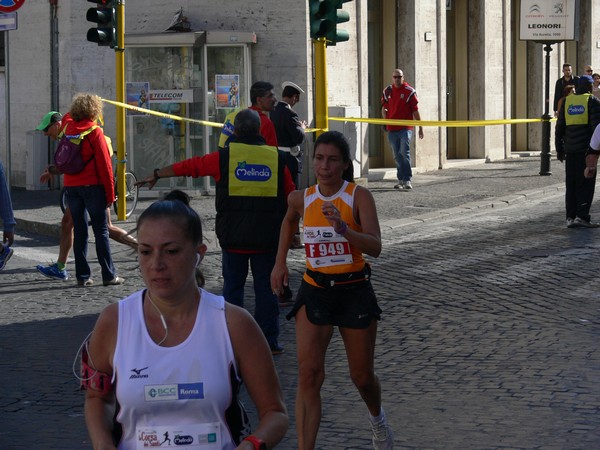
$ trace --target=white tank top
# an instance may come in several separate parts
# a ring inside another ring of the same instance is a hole
[[[249,421],[238,398],[238,392],[241,384],[226,323],[223,298],[200,289],[201,298],[194,327],[185,341],[174,347],[161,347],[154,342],[148,333],[143,314],[143,291],[139,291],[119,302],[118,334],[113,364],[116,383],[116,396],[120,409],[116,419],[123,426],[123,435],[117,448],[129,450],[159,446],[163,448],[179,448],[211,450],[234,449],[239,441],[249,433]]]

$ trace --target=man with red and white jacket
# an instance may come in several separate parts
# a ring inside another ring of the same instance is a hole
[[[385,88],[381,100],[383,118],[401,120],[421,120],[420,114],[418,110],[418,99],[415,89],[404,80],[403,71],[399,69],[393,70],[393,83]],[[410,145],[413,130],[413,126],[399,125],[385,125],[388,132],[388,139],[393,152],[397,168],[397,177],[399,182],[393,187],[397,189],[412,189],[411,179],[412,175]],[[423,127],[419,125],[419,139],[424,138]]]

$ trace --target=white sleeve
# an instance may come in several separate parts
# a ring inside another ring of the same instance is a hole
[[[600,125],[598,125],[595,129],[590,142],[590,147],[594,150],[600,150]]]

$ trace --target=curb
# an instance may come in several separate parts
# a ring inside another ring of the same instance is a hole
[[[29,233],[58,238],[60,237],[61,227],[60,223],[56,224],[53,224],[42,222],[19,218],[15,213],[16,229],[19,230],[24,231]]]
[[[455,215],[463,214],[467,212],[482,209],[495,208],[499,208],[543,197],[564,191],[565,187],[564,183],[560,183],[542,188],[534,189],[501,197],[488,199],[484,201],[467,203],[454,207],[411,217],[402,219],[396,219],[384,221],[380,225],[382,232],[390,231],[402,227],[426,222]]]
[[[471,211],[490,208],[499,208],[551,195],[560,192],[564,192],[565,188],[564,183],[559,183],[554,185],[507,195],[502,197],[492,198],[479,202],[472,202],[445,209],[410,217],[388,220],[380,223],[382,233],[388,232],[406,226],[417,224],[461,214]],[[61,227],[60,223],[48,223],[20,218],[16,212],[15,217],[17,224],[17,229],[30,233],[59,238]],[[204,233],[206,243],[209,247],[208,251],[220,251],[215,232],[205,230]]]

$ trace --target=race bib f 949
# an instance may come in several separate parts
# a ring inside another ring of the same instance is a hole
[[[338,234],[334,230],[330,225],[329,227],[304,227],[304,239],[306,256],[308,261],[313,268],[326,267],[349,264],[353,262],[349,243],[343,236]]]

